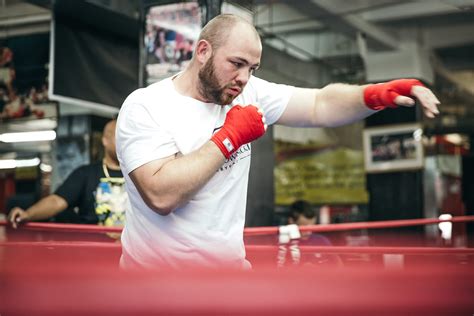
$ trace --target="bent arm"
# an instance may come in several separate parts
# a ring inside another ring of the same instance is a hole
[[[36,203],[26,210],[27,218],[25,218],[29,221],[36,221],[48,219],[67,209],[68,205],[67,201],[59,195],[53,194],[40,200]]]
[[[55,194],[53,194],[42,199],[27,209],[26,211],[18,207],[13,208],[10,212],[8,218],[12,224],[15,229],[18,223],[29,221],[37,221],[51,218],[67,208],[68,204],[66,200],[60,196]]]
[[[364,118],[376,112],[370,109],[364,104],[363,95],[364,86],[360,86],[337,83],[331,84],[321,89],[295,88],[295,89],[283,114],[276,123],[295,127],[334,127],[354,122]]]
[[[190,200],[196,193],[200,189],[207,183],[225,161],[225,157],[214,142],[209,141],[197,150],[189,154],[182,156],[175,155],[150,162],[132,171],[129,175],[146,204],[153,210],[161,215],[167,215],[177,208]]]

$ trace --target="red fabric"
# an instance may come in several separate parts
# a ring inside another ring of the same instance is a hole
[[[265,133],[264,124],[262,121],[262,114],[258,113],[258,108],[252,105],[244,106],[236,105],[228,112],[223,127],[216,133],[215,133],[211,139],[219,148],[227,159],[241,146],[250,142],[260,137]]]
[[[364,100],[367,107],[374,110],[382,110],[388,107],[392,108],[396,108],[397,106],[395,103],[395,98],[400,95],[404,96],[411,97],[411,90],[413,86],[424,86],[419,80],[413,79],[399,79],[384,83],[374,84],[370,85],[364,89]]]

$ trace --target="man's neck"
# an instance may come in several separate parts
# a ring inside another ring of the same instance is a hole
[[[194,69],[194,66],[190,66],[190,67],[180,74],[173,79],[173,83],[175,88],[178,93],[185,96],[190,97],[203,102],[207,102],[200,94],[197,87],[198,87],[199,82],[197,73],[197,69]]]
[[[107,156],[103,158],[105,159],[103,160],[107,168],[113,170],[120,170],[120,166],[118,161]]]

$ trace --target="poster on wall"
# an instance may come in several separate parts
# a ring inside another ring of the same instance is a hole
[[[155,6],[149,8],[146,15],[146,20],[144,42],[144,46],[146,50],[145,71],[147,85],[173,75],[183,70],[192,58],[193,51],[201,30],[201,14],[199,6],[197,2],[185,2],[174,4]]]
[[[321,147],[316,145],[291,143],[280,141],[275,141],[276,165],[274,170],[275,182],[275,205],[288,205],[297,200],[303,199],[313,204],[366,204],[368,201],[362,151],[336,146]]]
[[[48,84],[47,79],[49,56],[49,34],[35,34],[3,38],[0,42],[0,120],[3,124],[19,119],[30,120],[35,119],[52,118],[56,119],[57,115],[57,105],[48,99]]]

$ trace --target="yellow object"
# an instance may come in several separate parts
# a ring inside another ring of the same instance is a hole
[[[322,149],[311,145],[287,144],[276,144],[278,162],[274,170],[275,180],[275,194],[276,204],[287,205],[298,199],[304,199],[314,204],[362,204],[368,202],[368,194],[366,190],[366,180],[364,168],[363,152],[345,148],[337,147]]]

